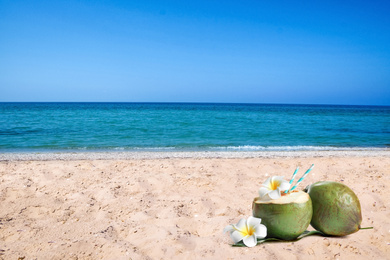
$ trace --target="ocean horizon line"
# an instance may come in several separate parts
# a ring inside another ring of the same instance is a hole
[[[62,104],[163,104],[167,105],[171,104],[206,105],[255,105],[284,106],[324,106],[347,107],[390,107],[390,105],[364,104],[343,104],[311,103],[283,103],[266,102],[262,103],[252,102],[220,102],[186,101],[0,101],[0,104]]]

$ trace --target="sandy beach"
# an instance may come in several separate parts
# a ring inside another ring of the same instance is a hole
[[[390,259],[390,151],[354,151],[348,152],[325,152],[269,153],[238,156],[243,153],[225,155],[176,155],[163,153],[153,156],[138,153],[139,157],[114,154],[95,156],[60,155],[0,154],[0,259],[260,259]],[[343,237],[311,236],[295,242],[264,243],[253,248],[232,247],[230,237],[222,232],[224,227],[252,214],[251,205],[261,184],[270,176],[277,175],[289,179],[297,166],[304,170],[312,164],[316,167],[306,178],[299,188],[303,190],[308,184],[324,180],[342,182],[351,188],[360,199],[363,218],[362,227],[374,227]]]

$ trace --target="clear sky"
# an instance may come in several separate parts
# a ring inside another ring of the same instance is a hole
[[[208,0],[200,1],[150,1],[146,0],[136,1],[55,0],[39,1],[0,0],[0,101],[80,101],[145,102],[207,102],[337,104],[390,105],[390,1],[221,1]]]

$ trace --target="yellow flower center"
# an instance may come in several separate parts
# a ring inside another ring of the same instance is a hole
[[[269,189],[271,190],[275,190],[280,186],[280,182],[278,181],[271,181],[270,184]]]
[[[254,234],[255,230],[251,225],[248,230],[246,227],[241,230],[240,232],[245,236],[252,236]]]

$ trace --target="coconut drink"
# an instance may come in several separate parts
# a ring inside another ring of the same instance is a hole
[[[288,240],[293,240],[303,233],[309,225],[312,217],[312,202],[309,195],[302,191],[295,191],[298,185],[302,182],[305,177],[312,169],[314,165],[312,165],[303,175],[292,188],[290,188],[299,168],[296,169],[289,183],[281,177],[277,176],[267,179],[259,190],[259,197],[255,198],[252,205],[252,213],[254,217],[262,219],[262,223],[267,227],[267,237]]]
[[[351,234],[359,230],[362,219],[361,208],[359,200],[355,193],[347,186],[341,183],[326,181],[320,181],[322,182],[317,182],[309,186],[305,189],[312,199],[313,207],[313,216],[310,224],[317,230],[322,232],[327,235],[338,236],[343,236]]]
[[[257,218],[261,218],[262,222],[267,228],[267,237],[277,238],[285,240],[293,240],[303,233],[309,225],[311,220],[313,211],[312,208],[312,202],[310,196],[306,193],[302,191],[296,191],[285,194],[284,192],[279,198],[270,200],[263,200],[258,197],[255,198],[252,205],[253,216]]]
[[[252,216],[247,219],[242,219],[236,224],[228,225],[223,232],[229,232],[235,246],[245,246],[252,247],[258,244],[268,241],[283,240],[287,241],[292,240],[296,241],[311,235],[340,236],[351,234],[361,229],[372,229],[372,227],[361,228],[360,224],[362,220],[360,203],[355,193],[345,185],[341,183],[327,181],[317,182],[308,186],[302,191],[295,190],[315,165],[312,165],[295,184],[291,187],[299,167],[294,172],[289,182],[280,176],[274,176],[269,178],[263,183],[258,192],[259,196],[254,199],[252,203]],[[310,223],[317,231],[306,231]]]

